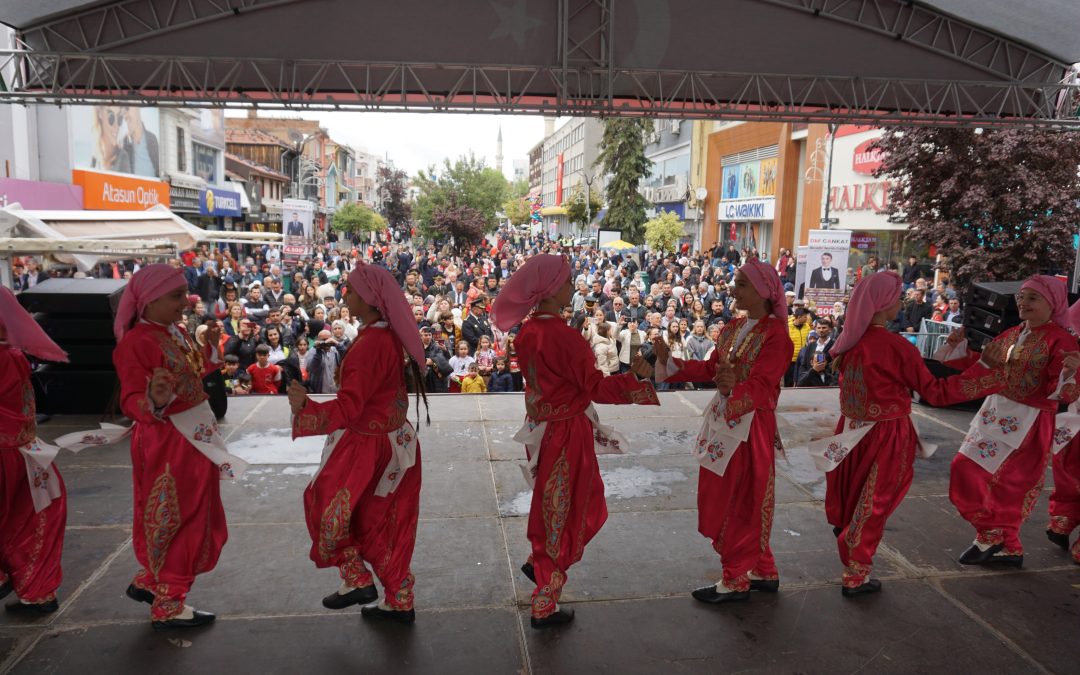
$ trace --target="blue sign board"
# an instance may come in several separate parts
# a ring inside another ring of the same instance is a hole
[[[655,205],[657,212],[664,211],[673,213],[681,220],[685,220],[685,202],[680,201],[678,202],[672,202],[656,203]]]
[[[223,216],[238,217],[242,216],[241,198],[240,193],[218,189],[206,189],[199,192],[199,207],[201,215],[210,216]]]

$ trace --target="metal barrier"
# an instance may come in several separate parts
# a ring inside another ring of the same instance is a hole
[[[901,335],[915,337],[915,344],[924,358],[931,358],[937,349],[944,344],[949,334],[961,325],[958,324],[922,319],[919,333],[901,333]]]

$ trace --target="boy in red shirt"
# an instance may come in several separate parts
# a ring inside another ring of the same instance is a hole
[[[261,394],[279,394],[279,384],[281,380],[281,368],[276,365],[272,365],[268,363],[270,349],[268,345],[262,344],[256,348],[257,362],[248,367],[247,372],[251,375],[252,393]]]

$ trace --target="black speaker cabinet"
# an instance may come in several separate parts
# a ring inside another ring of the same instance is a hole
[[[102,414],[106,412],[119,388],[119,382],[114,370],[94,369],[82,369],[68,365],[47,364],[34,371],[32,378],[39,393],[37,400],[38,413],[53,414]]]
[[[101,317],[108,316],[110,321],[115,314],[126,280],[95,279],[53,278],[40,283],[18,295],[19,302],[28,312],[61,315],[87,315]]]
[[[1008,313],[1017,314],[1017,308],[1014,295],[1020,290],[1023,281],[1004,281],[1002,282],[975,282],[970,286],[965,303],[968,307],[975,306],[1003,316]]]
[[[969,306],[964,311],[963,327],[995,335],[1007,329],[1020,323],[1018,314],[1007,310],[1003,312],[995,312],[976,306]]]

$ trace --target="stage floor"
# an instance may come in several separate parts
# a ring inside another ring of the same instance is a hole
[[[690,599],[689,590],[720,578],[719,559],[696,529],[697,466],[688,452],[710,392],[662,392],[662,407],[598,406],[601,419],[625,432],[632,445],[626,453],[600,456],[611,517],[570,574],[563,600],[577,610],[577,621],[562,629],[535,631],[528,626],[530,584],[517,570],[528,554],[525,532],[529,493],[522,475],[523,449],[511,440],[525,413],[521,395],[448,395],[431,398],[431,427],[421,427],[424,483],[415,558],[417,622],[413,627],[371,625],[355,607],[337,613],[323,608],[319,599],[339,586],[336,570],[317,570],[308,558],[309,540],[302,514],[302,490],[316,469],[322,438],[290,442],[284,397],[232,398],[223,430],[237,453],[256,463],[241,481],[222,485],[231,536],[216,570],[197,579],[189,602],[219,614],[215,626],[188,632],[154,633],[147,608],[123,595],[132,574],[130,460],[127,445],[62,455],[59,461],[70,495],[60,612],[34,622],[16,621],[0,612],[0,672],[183,673],[412,672],[425,673],[711,673],[733,671],[823,673],[964,673],[1077,672],[1076,636],[1080,620],[1080,568],[1044,537],[1048,488],[1023,532],[1026,554],[1024,571],[997,572],[963,567],[955,561],[974,536],[947,499],[948,467],[973,413],[916,406],[915,417],[926,439],[941,446],[934,458],[918,461],[911,493],[891,520],[876,559],[875,575],[885,582],[882,594],[849,600],[840,597],[837,547],[823,513],[824,479],[806,453],[807,440],[829,434],[838,414],[837,390],[787,390],[782,393],[779,422],[788,457],[777,459],[775,521],[771,540],[781,574],[782,592],[736,606],[707,607]],[[39,430],[45,440],[96,423],[95,418],[56,417]]]

